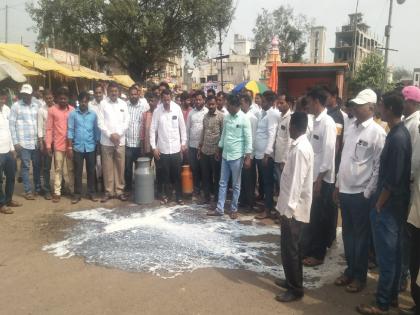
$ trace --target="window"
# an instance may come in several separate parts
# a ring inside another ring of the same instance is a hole
[[[418,82],[419,80],[419,76],[418,72],[415,76],[415,81]]]

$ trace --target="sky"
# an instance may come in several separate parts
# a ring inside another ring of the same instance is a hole
[[[236,5],[236,12],[223,46],[224,52],[228,53],[229,49],[233,44],[233,37],[236,32],[252,39],[252,31],[258,14],[263,8],[274,9],[283,4],[292,6],[296,13],[304,14],[315,21],[315,25],[324,25],[327,29],[327,51],[326,62],[332,61],[333,56],[329,49],[334,46],[336,30],[348,21],[347,15],[355,11],[357,0],[256,0],[233,0]],[[420,28],[418,15],[420,11],[420,0],[407,0],[403,5],[399,5],[394,1],[393,25],[391,39],[391,47],[399,52],[390,52],[390,64],[396,67],[403,67],[409,70],[420,67]],[[6,3],[10,6],[9,13],[9,42],[21,42],[33,48],[36,40],[36,35],[32,29],[33,22],[25,10],[25,0],[0,0],[0,42],[4,42],[5,24],[5,12],[4,8]],[[376,33],[379,38],[383,38],[384,28],[387,22],[389,5],[389,0],[359,0],[359,12],[363,12],[365,20],[371,27],[372,32]],[[210,49],[209,55],[213,57],[216,53],[216,49]]]

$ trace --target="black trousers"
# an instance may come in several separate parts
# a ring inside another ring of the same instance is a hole
[[[13,157],[11,152],[7,152],[9,153],[0,154],[0,178],[1,176],[0,185],[0,207],[6,205],[12,201],[14,190],[15,181],[16,167],[16,161]],[[5,177],[5,182],[4,193],[3,191],[3,174]]]
[[[416,282],[418,276],[420,265],[420,252],[419,248],[420,240],[420,228],[417,228],[410,224],[409,227],[411,231],[411,241],[410,264],[411,286],[411,293],[413,300],[416,305],[417,310],[417,314],[420,314],[420,286]]]
[[[205,200],[210,200],[210,194],[213,193],[216,201],[217,199],[219,188],[220,175],[221,161],[217,161],[214,155],[201,154],[201,157],[199,161],[200,165],[201,173],[201,182]]]
[[[171,189],[172,185],[174,185],[176,196],[176,200],[182,200],[181,177],[181,166],[182,160],[180,152],[172,154],[160,154],[160,159],[156,162],[160,165],[159,169],[161,182],[163,186],[164,194],[163,192],[163,197],[167,197],[171,195]]]
[[[305,223],[297,221],[292,218],[290,219],[284,216],[280,216],[281,236],[281,257],[287,284],[290,290],[297,296],[303,296],[303,272],[302,259],[303,257],[301,247],[302,234]]]
[[[242,169],[241,178],[241,191],[240,195],[239,202],[244,205],[250,207],[254,206],[255,202],[255,197],[256,175],[256,169],[255,160],[252,160],[251,167],[248,169],[244,168]]]
[[[141,155],[141,148],[139,147],[126,147],[125,150],[125,168],[124,172],[125,186],[125,191],[129,192],[132,190],[133,178],[133,167],[135,167],[135,163],[137,160]]]
[[[74,192],[75,196],[80,196],[82,192],[82,183],[84,160],[86,163],[87,185],[87,190],[89,195],[93,195],[95,192],[95,175],[96,155],[96,151],[90,152],[81,152],[73,151],[74,183]]]
[[[202,179],[201,173],[200,162],[197,157],[198,149],[196,148],[189,147],[188,154],[188,161],[192,171],[193,176],[193,180],[194,194],[198,195],[199,193],[200,195],[201,185],[201,177]]]
[[[332,226],[335,225],[337,207],[333,200],[333,193],[336,185],[322,181],[321,190],[319,196],[314,197],[311,208],[310,223],[305,227],[304,238],[304,257],[313,257],[319,260],[324,260],[326,253],[331,241],[331,234]]]

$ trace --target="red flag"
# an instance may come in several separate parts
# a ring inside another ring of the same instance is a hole
[[[278,65],[277,61],[274,61],[272,65],[271,76],[270,74],[269,82],[268,84],[272,91],[276,93],[278,92]]]

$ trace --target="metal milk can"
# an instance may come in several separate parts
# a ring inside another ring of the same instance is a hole
[[[136,168],[134,173],[135,179],[135,184],[134,191],[135,189],[134,199],[135,203],[140,204],[148,204],[153,203],[154,199],[154,175],[151,169],[150,164],[150,158],[146,157],[139,157],[136,162]]]

